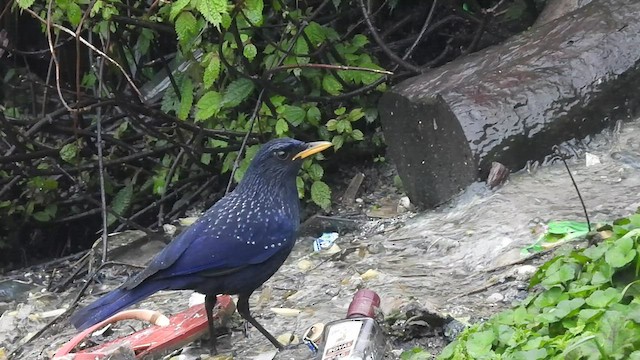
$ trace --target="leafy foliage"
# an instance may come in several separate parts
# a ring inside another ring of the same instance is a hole
[[[332,64],[370,69],[383,69],[367,50],[368,38],[359,32],[329,20],[312,17],[313,12],[335,14],[330,7],[316,8],[319,4],[303,5],[278,1],[181,0],[156,2],[142,11],[135,11],[120,0],[86,2],[82,0],[18,0],[14,9],[24,16],[40,16],[49,23],[56,42],[67,36],[59,28],[64,27],[90,41],[122,68],[106,66],[102,75],[96,62],[85,68],[69,62],[68,74],[79,74],[79,79],[65,79],[60,84],[74,84],[80,88],[63,89],[68,105],[75,106],[69,94],[89,93],[97,99],[105,99],[121,91],[125,73],[132,77],[143,95],[154,99],[144,105],[148,108],[159,108],[172,123],[157,127],[140,125],[140,121],[157,121],[158,115],[130,114],[131,109],[117,105],[103,109],[102,116],[108,118],[122,114],[129,115],[105,131],[105,182],[108,208],[108,226],[122,224],[119,218],[148,208],[148,204],[175,195],[176,186],[205,173],[233,174],[233,181],[241,180],[259,142],[283,136],[333,141],[338,151],[346,144],[363,141],[368,122],[362,121],[363,104],[370,103],[384,87],[382,74],[358,70],[327,70],[320,65]],[[43,223],[85,217],[99,210],[98,197],[89,202],[70,201],[70,205],[55,205],[71,193],[98,190],[95,145],[89,137],[62,138],[47,136],[40,139],[55,151],[54,157],[37,161],[38,171],[50,174],[17,181],[15,186],[25,188],[12,202],[1,199],[0,214],[6,234],[14,231],[11,224],[32,221]],[[300,196],[326,210],[331,208],[331,188],[324,182],[323,155],[306,160],[297,182]],[[30,114],[31,105],[6,107],[6,115],[26,121],[37,114]],[[336,102],[331,98],[374,82],[379,86],[359,95]],[[141,149],[159,157],[147,164],[132,161],[120,163],[118,159],[137,156]],[[87,124],[95,124],[97,117],[94,109],[85,108],[81,111]],[[62,126],[79,127],[77,119],[67,113],[59,120]],[[249,132],[250,140],[239,162],[237,151],[242,138]],[[348,8],[348,3],[335,2],[337,8]],[[43,21],[41,29],[46,40],[47,24]],[[67,169],[80,168],[68,177]],[[1,177],[8,178],[15,174],[6,171]],[[87,62],[97,58],[93,55],[80,62]],[[328,123],[324,120],[335,115],[335,119]],[[28,144],[33,151],[39,144]],[[129,138],[137,142],[129,147]],[[77,55],[88,56],[91,50]],[[94,127],[81,130],[95,132]],[[136,94],[128,88],[124,93]],[[166,131],[173,127],[180,131]]]
[[[612,236],[600,243],[581,250],[575,250],[556,257],[544,264],[531,279],[531,286],[539,286],[543,290],[528,298],[516,308],[501,312],[484,323],[475,325],[463,332],[457,340],[445,348],[438,358],[447,359],[640,359],[640,286],[638,281],[640,273],[640,212],[627,218],[621,219],[600,229],[612,231]]]

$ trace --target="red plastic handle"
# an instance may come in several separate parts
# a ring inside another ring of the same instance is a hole
[[[151,354],[177,348],[194,340],[205,334],[208,330],[207,317],[203,304],[193,306],[182,312],[175,315],[168,319],[159,312],[147,310],[129,310],[121,312],[81,332],[59,349],[54,356],[54,360],[70,354],[74,354],[73,360],[93,360],[105,358],[111,349],[124,345],[132,349],[138,359]],[[98,346],[86,349],[73,353],[74,349],[91,334],[109,324],[126,319],[136,319],[155,323],[152,326],[129,335]],[[217,305],[213,312],[214,319],[224,320],[230,317],[235,310],[235,305],[229,295],[218,295],[217,300]]]

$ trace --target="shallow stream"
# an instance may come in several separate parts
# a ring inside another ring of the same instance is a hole
[[[414,300],[431,310],[474,321],[485,318],[526,295],[527,277],[531,275],[529,264],[538,265],[542,260],[538,259],[518,264],[521,249],[534,241],[544,230],[544,224],[552,220],[568,220],[583,221],[584,217],[577,195],[561,161],[514,173],[505,185],[493,191],[480,183],[475,184],[454,201],[438,209],[417,214],[405,213],[390,219],[366,221],[355,233],[341,234],[337,242],[341,249],[353,249],[338,260],[312,251],[312,238],[301,238],[284,267],[252,297],[252,310],[257,319],[276,336],[288,332],[300,336],[311,324],[343,318],[354,291],[364,286],[380,293],[383,311],[387,314]],[[583,195],[592,222],[601,222],[634,212],[640,205],[640,122],[628,123],[578,144],[563,146],[575,155],[568,164]],[[0,320],[0,345],[10,351],[30,332],[36,331],[50,320],[32,316],[68,305],[78,289],[59,295],[40,291],[36,288],[27,300],[5,304],[7,310]],[[247,359],[270,352],[273,348],[255,329],[249,328],[247,339],[239,330],[221,339],[219,349],[223,353],[233,353],[235,359]],[[46,358],[75,332],[64,323],[30,344],[20,358],[27,359]],[[188,292],[155,294],[142,303],[140,307],[156,308],[168,313],[179,311],[187,304]],[[435,353],[445,344],[444,338],[437,337],[410,339],[391,338],[390,358],[416,345]],[[195,359],[197,354],[208,352],[196,344],[185,352],[183,359]],[[276,306],[301,310],[293,316],[279,315],[270,310]],[[301,349],[276,355],[278,359],[301,359]],[[389,182],[378,191],[400,198]],[[600,163],[585,165],[586,152],[597,157]],[[107,286],[117,286],[118,282],[106,280]],[[376,272],[361,277],[369,268]],[[363,195],[365,207],[371,205]]]

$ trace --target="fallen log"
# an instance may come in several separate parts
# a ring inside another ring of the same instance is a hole
[[[498,162],[513,170],[522,169],[528,160],[539,160],[551,153],[552,146],[570,139],[581,139],[635,113],[640,99],[640,20],[640,2],[628,0],[602,0],[592,2],[562,17],[512,38],[503,44],[490,47],[398,84],[381,98],[379,109],[389,154],[395,164],[412,203],[422,207],[433,207],[449,199],[474,181],[486,179],[492,162]]]

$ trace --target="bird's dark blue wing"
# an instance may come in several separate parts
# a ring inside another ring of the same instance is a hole
[[[125,284],[125,288],[132,288],[151,276],[162,278],[192,274],[207,271],[223,271],[263,262],[278,252],[293,245],[297,223],[297,215],[294,219],[281,208],[263,209],[253,207],[250,201],[242,200],[229,196],[221,200],[192,225],[169,244],[156,256],[145,270],[133,277]]]

